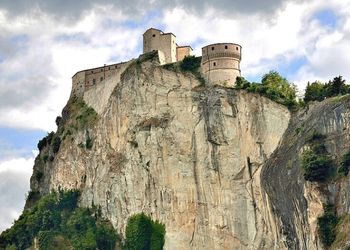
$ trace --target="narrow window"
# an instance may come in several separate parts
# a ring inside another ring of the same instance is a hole
[[[92,70],[91,73],[94,73]]]
[[[96,83],[96,79],[93,79],[93,85],[97,84]]]
[[[213,50],[214,50],[214,47],[210,48]]]
[[[101,76],[100,81],[103,81],[103,77],[102,78]]]
[[[213,66],[216,66],[216,62],[215,63],[214,61]]]
[[[155,37],[157,35],[154,34],[151,36]]]
[[[237,50],[239,50],[237,46],[236,49]]]
[[[228,46],[225,46],[225,49],[228,49]]]
[[[108,70],[110,70],[110,67],[108,67]]]
[[[103,69],[101,69],[101,72],[103,72]]]
[[[116,64],[115,69],[117,69],[117,65]]]

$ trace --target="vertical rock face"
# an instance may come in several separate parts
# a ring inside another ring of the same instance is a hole
[[[57,156],[45,174],[45,184],[40,187],[41,192],[47,192],[53,188],[77,188],[82,191],[82,206],[100,205],[103,213],[122,234],[124,230],[129,215],[143,211],[166,225],[166,249],[281,249],[285,247],[279,239],[280,228],[279,217],[274,216],[269,204],[269,198],[261,187],[261,166],[277,147],[289,123],[290,113],[286,108],[260,96],[222,87],[203,87],[193,76],[166,70],[158,66],[154,62],[148,61],[141,64],[137,62],[132,63],[115,83],[116,87],[108,96],[105,91],[102,98],[109,98],[99,104],[89,93],[84,100],[99,112],[99,119],[96,125],[86,131],[80,131],[74,134],[73,139],[63,141]],[[83,149],[77,145],[85,140],[86,132],[93,140],[92,150]],[[32,186],[36,185],[33,179]]]
[[[317,218],[323,214],[323,204],[328,203],[334,204],[336,209],[336,213],[339,217],[349,213],[349,179],[345,177],[339,177],[325,183],[306,182],[304,179],[301,164],[301,155],[307,144],[306,140],[315,131],[325,136],[325,146],[332,158],[334,162],[339,164],[341,157],[349,151],[350,108],[349,95],[342,98],[337,97],[315,104],[309,109],[303,110],[294,115],[279,147],[269,159],[262,170],[263,188],[268,194],[271,206],[277,219],[281,221],[281,234],[288,249],[323,249],[322,245],[317,235]],[[345,249],[345,245],[340,249]]]

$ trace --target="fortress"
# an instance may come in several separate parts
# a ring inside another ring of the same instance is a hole
[[[201,73],[207,84],[214,85],[222,85],[226,87],[233,87],[237,76],[241,76],[240,63],[242,46],[232,43],[216,43],[205,46],[202,50]],[[192,55],[193,49],[189,46],[179,46],[176,42],[176,36],[172,33],[165,33],[159,29],[149,28],[143,35],[143,53],[154,51],[158,51],[159,61],[160,65],[181,61],[187,56]],[[128,62],[125,62],[79,71],[72,78],[72,95],[79,96],[83,96],[85,92],[91,88],[105,83],[109,80],[114,79],[119,80],[121,74],[126,68],[132,60]]]

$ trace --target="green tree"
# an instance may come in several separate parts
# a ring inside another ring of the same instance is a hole
[[[162,250],[164,245],[165,239],[164,240],[165,234],[165,226],[157,221],[154,221],[148,216],[143,213],[139,213],[141,214],[136,214],[130,217],[127,224],[126,229],[126,236],[124,248],[126,250]]]
[[[326,96],[329,97],[340,95],[343,95],[349,92],[348,89],[348,88],[345,83],[346,81],[341,77],[343,76],[337,76],[339,77],[335,77],[333,80],[328,82],[328,84],[326,84]]]
[[[318,227],[318,232],[322,243],[327,247],[331,245],[335,239],[336,237],[336,227],[338,223],[338,219],[334,212],[333,211],[333,206],[331,205],[326,205],[324,211],[325,209],[325,212],[322,216],[317,219]]]
[[[309,82],[307,85],[305,92],[304,100],[306,103],[310,101],[322,101],[325,97],[325,85],[318,81],[316,81],[310,84]]]
[[[274,71],[270,71],[270,72],[264,75],[261,82],[262,86],[262,91],[265,92],[268,97],[280,103],[284,104],[289,107],[296,105],[296,87],[292,84],[288,82],[286,78],[282,77],[278,72]]]

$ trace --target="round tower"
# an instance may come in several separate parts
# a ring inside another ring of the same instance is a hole
[[[214,44],[208,45],[202,48],[202,55],[201,70],[204,77],[206,81],[210,84],[217,84],[222,85],[226,87],[230,87],[234,86],[237,76],[241,76],[240,64],[241,58],[241,51],[242,47],[240,45],[232,43],[216,43]]]

